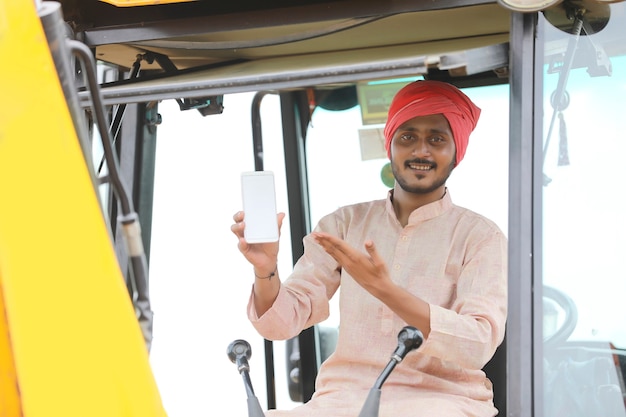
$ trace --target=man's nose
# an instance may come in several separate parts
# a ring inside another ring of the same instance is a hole
[[[416,140],[412,150],[412,154],[416,156],[421,156],[430,155],[430,147],[428,141],[425,139],[421,138],[417,140]]]

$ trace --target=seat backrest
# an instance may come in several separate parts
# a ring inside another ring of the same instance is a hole
[[[494,396],[494,405],[499,411],[498,416],[507,416],[506,400],[507,382],[506,342],[506,335],[504,340],[500,346],[497,349],[491,360],[487,363],[483,369],[493,384]]]

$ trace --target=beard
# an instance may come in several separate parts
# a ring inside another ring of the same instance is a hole
[[[409,184],[407,180],[400,175],[400,170],[396,163],[392,161],[391,165],[394,178],[403,191],[415,194],[428,194],[440,188],[445,184],[455,166],[455,159],[454,157],[449,165],[448,165],[446,170],[436,177],[433,183],[421,185],[420,184],[414,185]],[[429,161],[417,160],[405,162],[405,169],[409,163],[430,163]],[[433,165],[433,170],[437,169],[437,165]]]

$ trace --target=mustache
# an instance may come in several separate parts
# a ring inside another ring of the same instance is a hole
[[[411,164],[419,164],[430,165],[435,168],[438,166],[435,162],[428,160],[419,158],[415,158],[417,159],[408,160],[404,162],[405,167],[407,167]]]

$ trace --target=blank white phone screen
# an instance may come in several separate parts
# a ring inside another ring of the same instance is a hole
[[[277,241],[279,237],[278,232],[275,187],[273,171],[256,171],[254,172],[245,172],[241,174],[242,195],[245,227],[244,232],[244,237],[248,243],[254,243],[273,242]]]

